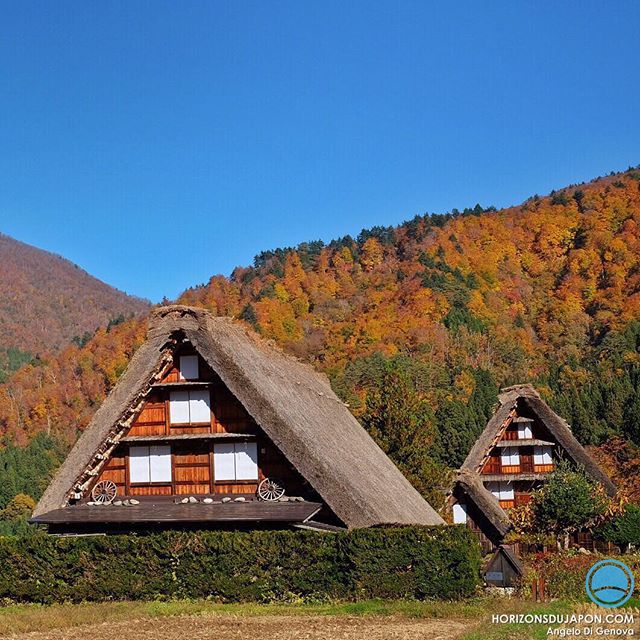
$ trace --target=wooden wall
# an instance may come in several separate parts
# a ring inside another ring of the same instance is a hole
[[[501,540],[497,537],[492,527],[488,522],[486,518],[472,501],[466,502],[467,512],[467,527],[471,529],[477,537],[481,546],[484,555],[495,549]]]
[[[125,452],[123,449],[119,448],[107,462],[104,467],[100,475],[98,476],[97,481],[104,480],[112,481],[117,485],[119,494],[124,493],[124,490],[127,483],[127,476],[128,472],[127,467],[127,460]]]
[[[156,391],[151,393],[142,410],[134,422],[126,435],[136,436],[155,435],[165,435],[167,432],[167,413],[165,395],[161,392]]]
[[[259,427],[241,404],[200,357],[200,381],[210,381],[211,412],[209,425],[171,425],[169,417],[169,389],[159,388],[152,390],[141,411],[125,436],[170,436],[188,433],[238,434],[240,440],[248,438],[257,442],[258,456],[258,481],[215,481],[213,449],[216,439],[200,439],[168,440],[161,443],[172,446],[172,483],[131,484],[129,480],[128,459],[129,445],[150,444],[146,442],[121,443],[96,480],[110,480],[116,483],[119,496],[224,495],[254,495],[260,481],[267,477],[283,480],[287,495],[302,495],[309,498],[311,490],[307,484]],[[174,366],[162,383],[179,382],[179,371]]]
[[[126,436],[164,435],[196,433],[222,433],[257,434],[259,430],[255,422],[247,412],[242,405],[220,380],[211,375],[206,375],[210,382],[209,389],[210,393],[211,411],[209,424],[198,423],[194,425],[184,424],[176,425],[170,423],[170,410],[169,405],[171,388],[157,389],[152,391],[142,410],[133,423]],[[201,360],[201,370],[207,366]]]
[[[172,443],[172,461],[174,489],[173,493],[178,495],[187,494],[206,494],[211,493],[212,469],[211,448],[210,443],[188,442]]]
[[[499,447],[494,447],[490,453],[481,470],[481,474],[506,474],[529,473],[551,473],[555,468],[554,464],[536,465],[534,459],[534,446],[518,445],[518,449],[520,456],[520,464],[511,466],[509,465],[502,465],[501,458],[501,453],[502,449]],[[531,423],[532,439],[541,440],[548,442],[557,442],[547,428],[538,419],[534,418],[534,422]],[[512,423],[507,428],[501,437],[501,441],[510,441],[518,439],[518,423]]]

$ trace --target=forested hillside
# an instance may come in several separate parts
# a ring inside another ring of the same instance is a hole
[[[435,504],[441,499],[437,487],[445,482],[448,469],[459,466],[491,411],[499,386],[526,381],[535,383],[554,407],[570,422],[582,443],[595,445],[620,435],[628,458],[637,454],[623,442],[640,445],[640,171],[632,170],[563,189],[544,197],[533,196],[522,205],[498,211],[479,207],[443,215],[422,215],[396,228],[375,228],[325,244],[315,242],[259,254],[252,267],[236,269],[230,278],[215,276],[206,285],[185,291],[178,302],[203,306],[220,315],[234,315],[329,375],[334,387],[380,444]],[[135,319],[99,332],[84,347],[70,346],[59,355],[24,367],[0,388],[0,426],[8,437],[23,444],[42,431],[72,441],[120,374],[144,334],[144,321]]]
[[[148,307],[148,303],[123,293],[98,280],[67,260],[0,234],[0,380],[36,355],[64,346],[73,340],[80,342],[88,339],[99,326],[106,326],[110,320],[141,312]]]

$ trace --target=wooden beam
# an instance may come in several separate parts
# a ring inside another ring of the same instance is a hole
[[[239,441],[250,440],[256,440],[255,434],[237,433],[215,433],[201,432],[199,433],[187,433],[163,435],[153,435],[129,436],[121,438],[120,442],[127,443],[142,442],[165,441],[211,440],[235,440]]]

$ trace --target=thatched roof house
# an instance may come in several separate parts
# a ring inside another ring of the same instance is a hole
[[[568,423],[557,414],[545,403],[531,384],[521,384],[502,389],[499,395],[500,405],[475,443],[464,462],[461,468],[477,473],[481,471],[483,464],[491,454],[494,445],[514,422],[523,419],[540,423],[552,437],[547,440],[538,439],[542,442],[552,442],[562,456],[583,467],[593,479],[603,485],[610,495],[614,495],[616,491],[615,486],[575,437]]]
[[[332,390],[326,377],[270,344],[232,319],[215,317],[205,310],[181,306],[158,308],[150,321],[147,339],[72,450],[35,509],[33,521],[63,528],[77,527],[79,522],[114,523],[254,522],[337,526],[351,528],[387,524],[443,524],[442,519],[411,485],[356,420]],[[255,497],[273,479],[278,490]]]
[[[502,389],[499,395],[499,405],[464,461],[453,488],[450,501],[455,523],[465,522],[480,535],[481,541],[490,548],[498,546],[510,527],[508,510],[528,502],[533,491],[542,484],[560,459],[566,459],[583,468],[592,479],[601,484],[609,495],[615,495],[616,487],[575,438],[569,425],[549,407],[531,385],[525,384]]]

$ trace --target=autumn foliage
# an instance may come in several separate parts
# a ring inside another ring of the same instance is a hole
[[[0,375],[4,365],[11,364],[10,348],[32,356],[65,346],[75,338],[79,342],[87,333],[89,338],[99,326],[106,326],[109,320],[123,314],[127,316],[144,311],[148,306],[147,302],[127,295],[98,280],[77,266],[61,257],[22,243],[0,233]],[[19,361],[19,354],[14,353],[14,359]]]
[[[215,314],[234,316],[328,374],[337,392],[408,475],[432,474],[437,469],[459,465],[492,410],[498,386],[527,381],[535,383],[552,406],[572,425],[575,435],[585,444],[599,445],[615,436],[640,445],[640,170],[631,170],[527,200],[523,205],[497,211],[480,207],[443,215],[420,215],[396,228],[377,227],[324,244],[318,241],[261,253],[250,267],[238,267],[230,277],[215,276],[205,285],[185,291],[177,302],[206,307]],[[99,332],[82,347],[72,346],[20,369],[0,390],[0,430],[12,440],[23,444],[42,431],[73,441],[109,390],[144,337],[145,321],[138,318]],[[403,419],[403,432],[394,433],[389,421],[400,415]],[[401,391],[392,398],[383,390],[390,383]],[[409,442],[414,441],[423,454],[417,457]]]

